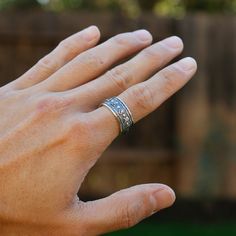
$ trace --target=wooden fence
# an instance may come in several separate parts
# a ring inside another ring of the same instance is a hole
[[[49,51],[63,38],[89,25],[94,24],[98,25],[102,33],[102,41],[119,32],[134,30],[140,28],[145,28],[151,31],[155,40],[161,39],[174,34],[182,37],[185,43],[184,55],[190,55],[197,59],[199,67],[198,74],[187,86],[147,118],[137,124],[129,134],[118,138],[90,173],[83,186],[82,193],[88,195],[105,195],[119,189],[135,184],[149,182],[162,182],[168,184],[174,188],[180,196],[199,198],[203,197],[212,198],[236,198],[236,17],[197,15],[188,16],[180,20],[161,18],[148,14],[136,19],[129,19],[121,15],[115,15],[111,13],[98,13],[78,12],[57,14],[42,12],[26,12],[0,12],[0,86],[14,79],[35,63],[40,58]]]

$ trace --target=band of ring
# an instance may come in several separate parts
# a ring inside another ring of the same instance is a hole
[[[107,99],[100,105],[106,107],[111,111],[118,121],[120,125],[120,129],[121,133],[125,133],[129,131],[129,129],[134,123],[133,118],[131,112],[128,107],[120,98],[116,97],[112,97],[112,98]]]

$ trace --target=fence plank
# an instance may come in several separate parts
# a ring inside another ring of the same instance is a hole
[[[46,12],[34,11],[30,12],[0,12],[0,68],[1,74],[0,85],[9,82],[21,74],[55,46],[63,38],[89,25],[96,24],[101,29],[103,41],[117,33],[125,31],[130,31],[140,28],[146,28],[151,31],[155,40],[175,34],[180,35],[185,43],[184,55],[192,55],[197,59],[199,66],[198,75],[178,95],[171,99],[143,121],[138,123],[128,135],[120,137],[112,144],[111,150],[89,176],[83,190],[90,193],[105,194],[117,189],[141,182],[155,181],[167,183],[174,187],[181,196],[188,196],[199,197],[203,196],[236,198],[236,82],[235,78],[236,70],[236,17],[197,15],[190,15],[181,20],[157,17],[151,14],[146,14],[136,19],[130,19],[121,15],[109,13],[97,13],[79,12],[58,14]],[[124,149],[124,151],[115,151]]]

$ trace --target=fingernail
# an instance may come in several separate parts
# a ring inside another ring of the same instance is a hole
[[[133,32],[136,36],[137,37],[142,41],[151,41],[152,39],[152,35],[146,30],[138,30]]]
[[[93,39],[97,38],[98,34],[99,36],[99,31],[97,27],[95,26],[91,26],[89,27],[85,29],[84,28],[83,35],[84,33],[84,38],[88,41],[92,41]]]
[[[166,208],[170,206],[174,203],[175,199],[176,199],[174,191],[170,188],[169,187],[165,187],[165,188],[158,190],[155,192],[154,192],[152,197],[155,198],[155,208],[153,212],[155,212],[164,208]]]
[[[174,48],[175,49],[183,47],[183,43],[181,39],[180,38],[176,36],[172,36],[172,37],[166,39],[162,41],[164,44],[171,48]]]
[[[183,69],[185,71],[189,71],[196,70],[197,66],[197,64],[195,60],[193,58],[189,57],[187,58],[185,58],[179,61],[178,64],[182,70]]]

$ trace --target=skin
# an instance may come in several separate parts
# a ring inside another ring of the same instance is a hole
[[[99,105],[104,99],[113,96],[119,96],[131,110],[135,123],[160,106],[165,100],[182,87],[195,74],[197,66],[195,61],[191,58],[185,58],[169,66],[165,67],[168,63],[182,52],[184,43],[177,37],[172,37],[157,43],[152,44],[152,36],[145,30],[120,34],[97,46],[100,35],[98,27],[92,26],[71,36],[60,43],[56,49],[42,59],[28,71],[16,80],[0,88],[0,109],[1,113],[0,134],[0,226],[1,236],[22,235],[83,235],[97,235],[116,230],[130,227],[154,213],[173,204],[175,197],[174,191],[164,184],[148,184],[135,186],[115,193],[105,198],[90,202],[82,202],[77,195],[81,185],[90,168],[94,165],[104,151],[119,134],[119,125],[116,119],[108,109]],[[135,54],[131,59],[117,66],[118,61]]]

